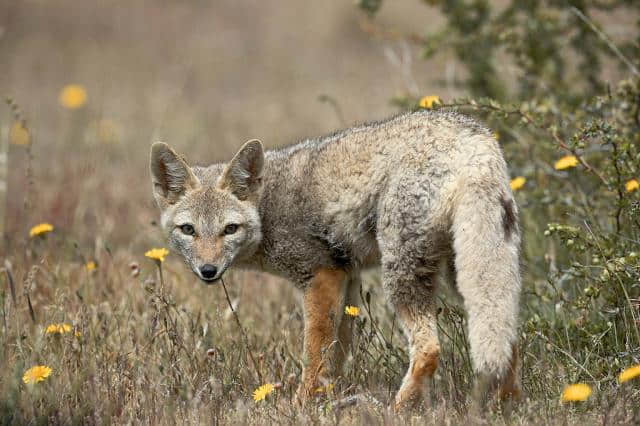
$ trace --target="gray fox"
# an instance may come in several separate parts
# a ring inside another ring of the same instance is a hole
[[[312,393],[322,375],[339,372],[351,343],[349,323],[343,320],[345,305],[356,304],[362,269],[380,266],[384,289],[402,324],[409,343],[410,365],[394,401],[397,409],[420,399],[426,381],[437,367],[440,349],[436,327],[435,278],[441,268],[449,268],[454,274],[456,287],[463,299],[468,318],[468,331],[473,364],[478,375],[475,393],[479,400],[497,394],[503,398],[518,395],[516,340],[520,289],[518,211],[510,188],[507,168],[501,151],[490,131],[470,118],[452,111],[427,111],[423,110],[308,140],[284,148],[265,151],[258,139],[245,143],[229,163],[204,167],[190,166],[166,144],[158,142],[152,145],[150,166],[155,199],[161,211],[161,224],[171,247],[180,254],[202,282],[215,283],[230,266],[263,270],[287,278],[304,292],[304,350],[306,362],[300,391],[303,398]]]

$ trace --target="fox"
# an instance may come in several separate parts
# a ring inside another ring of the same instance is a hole
[[[304,328],[303,343],[304,364],[298,393],[305,402],[322,381],[339,374],[351,348],[351,323],[345,319],[345,306],[358,304],[362,270],[378,267],[385,295],[396,314],[409,343],[409,366],[392,403],[397,411],[420,402],[438,364],[440,352],[436,316],[436,297],[440,273],[448,271],[466,312],[471,357],[476,380],[472,396],[474,401],[517,399],[519,395],[517,333],[520,290],[520,234],[518,209],[509,184],[507,165],[498,142],[490,130],[471,117],[448,109],[414,111],[276,149],[264,150],[262,142],[254,138],[245,143],[228,163],[192,167],[166,143],[156,142],[151,146],[150,165],[153,195],[160,210],[161,227],[171,249],[180,254],[196,276],[206,284],[217,283],[230,267],[265,271],[286,278],[302,291]]]

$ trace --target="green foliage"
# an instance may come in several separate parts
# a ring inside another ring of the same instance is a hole
[[[617,387],[616,378],[621,369],[640,362],[640,190],[632,187],[640,172],[640,21],[619,28],[615,43],[601,28],[594,16],[612,25],[622,15],[638,16],[640,3],[628,1],[505,1],[499,6],[486,0],[433,0],[424,2],[439,9],[446,19],[445,26],[418,39],[424,59],[436,60],[444,53],[452,53],[464,67],[465,77],[457,85],[470,97],[445,101],[438,108],[454,107],[479,116],[497,132],[513,176],[525,176],[526,184],[516,191],[524,230],[523,255],[524,290],[522,319],[523,379],[527,392],[547,397],[555,393],[563,383],[584,381],[599,389]],[[393,101],[403,108],[418,109],[418,99],[400,96]],[[555,167],[556,160],[568,155],[576,158],[576,166]]]

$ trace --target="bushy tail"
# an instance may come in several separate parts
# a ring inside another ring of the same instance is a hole
[[[517,338],[518,309],[521,283],[519,267],[519,247],[520,239],[517,218],[517,208],[506,182],[500,182],[495,185],[471,185],[467,182],[457,201],[453,217],[453,244],[454,248],[457,286],[463,298],[468,317],[468,330],[474,369],[483,380],[494,383],[501,383],[508,379],[515,361],[514,345]]]

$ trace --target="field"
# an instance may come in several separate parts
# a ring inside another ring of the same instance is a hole
[[[523,400],[505,417],[498,409],[470,418],[465,404],[473,379],[466,338],[464,313],[454,295],[442,294],[438,319],[443,353],[426,402],[418,411],[395,415],[388,408],[408,363],[406,340],[386,303],[376,270],[365,273],[359,316],[351,318],[355,334],[354,349],[343,376],[319,389],[316,400],[302,408],[295,397],[303,363],[301,295],[286,281],[256,272],[233,271],[224,276],[229,301],[221,285],[203,286],[174,253],[160,263],[144,256],[148,249],[167,246],[158,227],[158,210],[153,202],[148,167],[150,143],[166,141],[196,165],[224,161],[247,139],[258,138],[272,148],[416,107],[424,95],[437,95],[444,101],[479,94],[478,87],[459,83],[475,73],[451,51],[432,57],[407,36],[454,23],[444,11],[417,1],[386,1],[374,19],[350,2],[210,2],[188,1],[87,2],[27,0],[0,4],[0,96],[0,145],[6,162],[0,164],[0,230],[4,233],[0,282],[0,424],[86,423],[211,424],[319,423],[362,424],[637,424],[640,420],[640,378],[620,384],[619,373],[640,362],[640,207],[637,188],[640,121],[603,114],[612,126],[623,123],[607,145],[573,140],[568,126],[542,138],[545,125],[536,125],[538,114],[561,114],[566,107],[552,99],[505,115],[504,121],[478,113],[498,134],[513,175],[527,177],[515,189],[524,231],[521,339]],[[598,90],[628,104],[615,110],[632,117],[639,96],[638,54],[631,65],[607,59],[593,77],[605,81]],[[638,51],[638,8],[595,12],[611,44],[623,45],[621,56]],[[593,392],[585,401],[561,401],[564,386],[586,382]],[[25,383],[24,373],[33,366],[47,366],[37,383]],[[264,383],[275,387],[263,400],[254,401],[253,392]],[[568,55],[567,74],[581,72],[579,58]],[[510,90],[522,83],[508,68],[505,86]],[[30,231],[41,222],[54,228],[31,237]],[[564,167],[555,161],[573,152],[575,164]],[[589,134],[596,140],[603,125]],[[565,152],[555,142],[567,140]],[[481,104],[499,111],[502,105]]]

